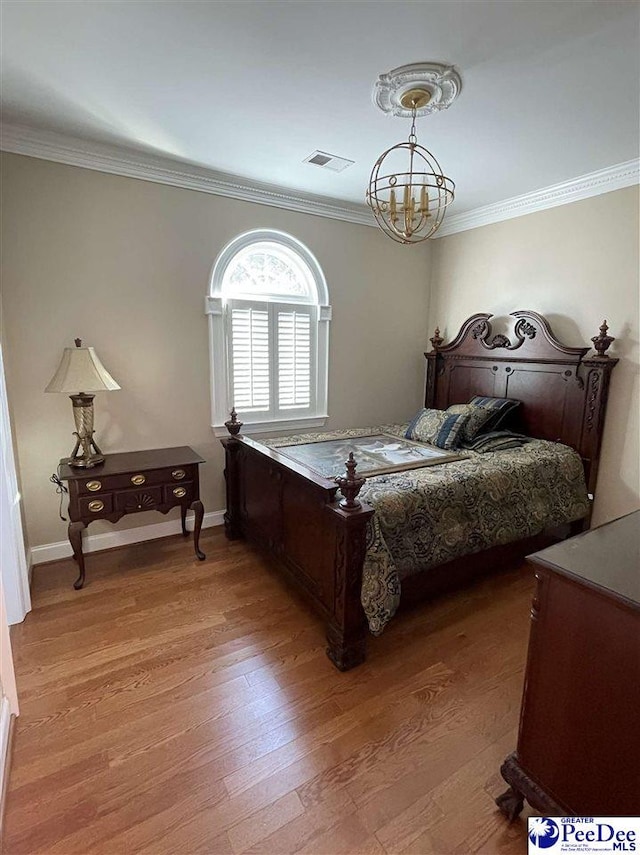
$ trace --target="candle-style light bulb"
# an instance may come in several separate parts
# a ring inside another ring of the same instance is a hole
[[[409,187],[406,183],[404,186],[403,201],[402,209],[404,222],[404,233],[407,238],[412,234],[410,214]]]
[[[392,187],[390,194],[390,217],[393,224],[395,224],[397,220],[397,206],[395,190]]]
[[[420,206],[419,210],[422,215],[428,213],[428,197],[426,191],[426,186],[422,185],[421,191],[420,202]]]

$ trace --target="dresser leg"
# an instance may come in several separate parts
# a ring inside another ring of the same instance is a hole
[[[180,507],[181,515],[181,519],[182,533],[184,537],[187,537],[189,533],[186,527],[186,520],[187,508],[186,504],[181,504]]]
[[[204,508],[202,502],[199,500],[195,500],[190,506],[195,515],[194,524],[194,547],[196,555],[199,560],[204,560],[207,556],[199,549],[199,542],[204,513]]]
[[[506,791],[495,799],[495,803],[506,818],[512,822],[519,816],[523,809],[524,805],[524,796],[512,787],[509,787]]]
[[[83,587],[85,579],[85,565],[82,547],[82,531],[84,527],[84,523],[78,521],[74,522],[70,522],[68,528],[68,536],[73,552],[73,556],[79,566],[80,573],[73,586],[77,591]]]

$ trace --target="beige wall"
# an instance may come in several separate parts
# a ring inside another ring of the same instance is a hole
[[[593,520],[597,525],[640,507],[639,318],[639,258],[638,187],[634,187],[440,239],[433,243],[432,258],[430,325],[439,324],[446,339],[452,336],[468,315],[485,310],[501,317],[517,309],[530,309],[546,315],[559,338],[571,345],[589,344],[604,317],[608,320],[611,334],[617,338],[610,352],[621,359],[613,373]]]
[[[202,478],[203,501],[208,512],[224,508],[222,448],[210,429],[208,331],[203,302],[213,261],[226,243],[241,232],[257,227],[284,229],[305,243],[317,257],[327,278],[332,306],[329,395],[330,427],[365,425],[410,418],[422,400],[429,269],[429,249],[396,245],[375,229],[12,155],[3,155],[2,278],[8,390],[16,434],[29,546],[64,540],[67,527],[57,518],[57,498],[48,480],[59,459],[71,451],[73,422],[69,398],[42,392],[57,365],[63,349],[77,336],[92,344],[123,390],[96,395],[96,436],[104,452],[190,444],[207,459]],[[162,521],[158,514],[142,514],[119,521],[118,528]],[[112,530],[108,524],[96,522],[90,531]]]

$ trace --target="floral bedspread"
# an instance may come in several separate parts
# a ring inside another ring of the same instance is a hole
[[[369,527],[361,597],[371,633],[379,635],[396,611],[400,601],[402,579],[464,555],[538,534],[546,528],[580,519],[588,513],[588,499],[580,456],[566,445],[541,440],[533,440],[519,448],[481,454],[467,450],[465,459],[398,473],[369,477],[358,496],[376,510]],[[268,440],[265,444],[273,448],[318,440],[381,433],[403,435],[407,425],[386,425],[370,428],[301,435]]]

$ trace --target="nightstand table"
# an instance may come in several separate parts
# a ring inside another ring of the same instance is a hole
[[[104,455],[104,463],[87,470],[69,466],[66,458],[60,461],[58,473],[61,480],[69,483],[69,498],[68,513],[69,517],[68,536],[80,573],[74,584],[76,590],[83,587],[85,579],[85,564],[82,546],[82,530],[92,522],[99,519],[115,522],[127,514],[156,510],[165,514],[173,507],[180,507],[183,536],[187,537],[186,514],[188,509],[194,510],[194,547],[197,558],[203,561],[206,556],[198,547],[204,512],[199,493],[199,465],[205,461],[188,446]]]

